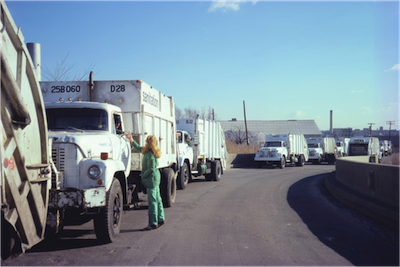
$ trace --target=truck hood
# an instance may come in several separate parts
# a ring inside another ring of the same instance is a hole
[[[49,137],[53,139],[53,144],[62,143],[66,143],[75,144],[80,150],[84,157],[96,158],[100,158],[101,153],[109,153],[109,157],[112,157],[113,152],[113,148],[111,138],[111,134],[107,132],[96,131],[84,132],[80,133],[76,132],[56,131],[49,131]]]

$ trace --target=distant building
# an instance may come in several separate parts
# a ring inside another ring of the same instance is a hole
[[[352,128],[334,128],[333,131],[333,136],[331,137],[338,138],[350,138],[352,133]]]
[[[249,143],[257,144],[264,143],[266,134],[285,134],[289,133],[298,134],[304,134],[306,138],[309,137],[322,137],[321,132],[314,120],[247,120],[247,126],[249,138]],[[220,121],[222,127],[228,140],[238,143],[243,143],[246,139],[246,129],[244,120],[238,120],[234,119],[229,121]]]

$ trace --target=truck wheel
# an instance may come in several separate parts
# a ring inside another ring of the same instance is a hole
[[[278,164],[281,169],[285,168],[286,164],[286,160],[284,155],[283,157],[282,155],[280,163]]]
[[[170,168],[166,168],[162,170],[160,188],[161,195],[163,203],[163,206],[166,208],[171,207],[175,201],[176,195],[176,180],[174,176],[174,171]]]
[[[304,155],[301,155],[301,166],[304,166],[305,164],[305,159]]]
[[[297,161],[296,165],[301,167],[304,166],[305,162],[305,160],[304,155],[300,155],[298,159],[298,163]]]
[[[1,256],[2,260],[5,260],[11,256],[16,255],[22,253],[21,248],[21,243],[19,238],[13,227],[4,218],[3,213],[2,211],[1,230]]]
[[[97,238],[103,242],[108,243],[113,242],[116,238],[120,231],[121,223],[122,219],[123,203],[123,198],[122,191],[120,183],[118,179],[114,178],[110,189],[107,193],[106,201],[107,205],[101,211],[94,219],[94,227]]]
[[[220,180],[221,172],[221,165],[219,161],[217,160],[211,163],[211,165],[212,170],[211,171],[211,176],[213,181],[218,181]]]
[[[188,183],[190,174],[189,169],[186,162],[184,162],[179,173],[177,180],[177,185],[178,189],[185,189],[185,188]]]

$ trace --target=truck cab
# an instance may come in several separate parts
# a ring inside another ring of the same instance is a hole
[[[96,234],[98,238],[109,242],[114,240],[120,228],[123,205],[129,203],[132,188],[128,188],[126,180],[130,172],[131,154],[130,142],[123,133],[124,127],[121,109],[111,104],[79,101],[65,101],[61,100],[55,103],[45,103],[49,136],[53,140],[52,157],[59,173],[58,181],[54,180],[55,188],[51,190],[50,195],[49,208],[59,212],[60,216],[56,220],[62,220],[65,225],[70,221],[76,221],[78,216],[94,220]]]
[[[259,168],[262,161],[263,162],[267,162],[267,164],[277,164],[280,168],[284,168],[286,164],[286,160],[288,156],[287,141],[283,140],[282,139],[281,141],[279,137],[275,137],[276,140],[268,140],[265,142],[264,147],[261,147],[255,156],[255,161],[259,161]]]
[[[321,138],[308,138],[307,141],[309,153],[309,157],[308,161],[310,161],[314,164],[321,164],[323,157],[324,153],[323,144],[323,139]]]
[[[181,130],[177,130],[177,147],[178,163],[180,167],[179,175],[177,179],[177,185],[178,189],[184,189],[189,182],[191,182],[192,178],[190,168],[193,164],[194,160],[193,145],[191,136],[188,132]]]

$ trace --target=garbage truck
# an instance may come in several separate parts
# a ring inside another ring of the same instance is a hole
[[[228,155],[226,146],[225,135],[223,130],[219,122],[212,120],[203,120],[198,117],[195,119],[181,119],[176,121],[177,126],[178,154],[178,170],[177,185],[178,189],[183,189],[196,177],[203,177],[208,181],[219,181],[221,176],[226,168],[226,163]]]
[[[332,164],[336,161],[337,153],[336,142],[334,138],[332,137],[319,137],[315,138],[313,137],[309,137],[311,138],[307,138],[308,147],[309,151],[309,157],[308,161],[312,162],[314,164],[320,164],[323,162],[329,162],[327,163]]]
[[[161,173],[161,194],[165,207],[171,207],[175,200],[176,184],[176,139],[175,110],[173,98],[166,96],[141,80],[105,81],[94,81],[92,71],[88,81],[52,81],[40,83],[45,103],[48,122],[49,135],[53,140],[52,156],[61,178],[59,188],[50,192],[50,208],[59,211],[64,225],[93,219],[95,232],[98,239],[108,243],[114,241],[119,233],[124,209],[132,208],[139,192],[143,191],[140,181],[142,154],[132,150],[126,134],[131,134],[135,141],[144,146],[147,135],[155,135],[159,141],[159,146],[162,152],[158,167]]]
[[[336,140],[337,151],[338,157],[348,156],[348,147],[350,138],[341,138]]]
[[[348,155],[351,156],[369,156],[369,162],[374,163],[380,163],[382,159],[382,153],[380,149],[380,146],[379,139],[375,137],[355,136],[356,137],[351,137],[349,141],[349,148]]]
[[[51,175],[53,171],[51,159],[51,141],[48,136],[45,110],[36,71],[22,33],[17,27],[4,1],[0,1],[0,26],[2,39],[0,52],[1,64],[1,122],[0,129],[2,145],[1,150],[1,178],[0,182],[1,198],[1,256],[3,260],[27,250],[42,241],[45,235],[48,209],[49,191],[52,184]]]
[[[268,165],[276,165],[282,169],[288,164],[294,164],[297,166],[304,166],[305,162],[308,161],[308,147],[307,142],[303,134],[293,134],[290,133],[286,134],[267,134],[266,137],[264,147],[261,147],[255,155],[254,160],[258,163],[258,167],[262,167],[265,162]]]

